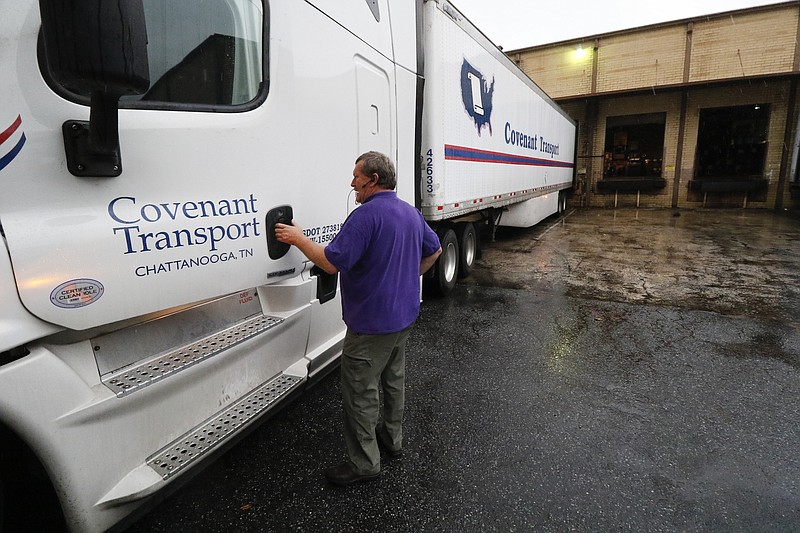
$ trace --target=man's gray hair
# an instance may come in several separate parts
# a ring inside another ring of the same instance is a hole
[[[361,155],[357,158],[355,164],[362,163],[361,171],[368,176],[378,175],[377,185],[381,188],[389,190],[394,190],[396,186],[396,173],[394,164],[389,157],[382,153],[375,151],[370,151]]]

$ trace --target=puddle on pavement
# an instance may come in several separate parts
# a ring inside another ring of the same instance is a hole
[[[545,287],[564,287],[566,294],[576,298],[659,305],[800,322],[800,218],[770,211],[714,210],[691,210],[679,212],[679,217],[669,210],[625,210],[584,209],[574,211],[564,219],[551,218],[530,229],[499,229],[496,242],[484,242],[483,252],[472,275],[459,283],[515,289],[541,289]]]
[[[785,346],[785,337],[778,335],[774,332],[756,333],[751,337],[749,342],[743,343],[730,343],[719,346],[721,353],[726,356],[747,359],[773,359],[787,364],[795,368],[800,368],[800,355],[796,352],[788,350]]]

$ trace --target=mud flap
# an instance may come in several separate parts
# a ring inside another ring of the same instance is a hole
[[[323,304],[333,299],[336,295],[338,284],[338,274],[329,274],[317,266],[314,266],[310,272],[317,277],[317,287],[316,296],[320,303]]]

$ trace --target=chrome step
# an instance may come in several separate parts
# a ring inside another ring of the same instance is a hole
[[[283,322],[282,318],[261,315],[257,315],[195,342],[126,368],[120,371],[102,377],[102,383],[119,397],[132,393],[172,375],[270,329]]]
[[[250,421],[264,412],[303,382],[303,378],[282,374],[261,386],[174,441],[158,452],[147,459],[147,464],[166,480],[177,473],[233,436],[236,432]]]

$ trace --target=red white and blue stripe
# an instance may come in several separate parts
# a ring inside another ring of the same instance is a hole
[[[499,152],[489,151],[472,148],[453,145],[445,145],[445,160],[451,160],[464,161],[486,163],[560,168],[573,168],[575,163],[549,159],[529,157]]]
[[[26,141],[25,133],[21,131],[21,135],[16,135],[22,123],[21,116],[18,115],[11,125],[7,127],[4,131],[0,132],[0,171],[10,164],[21,151]]]

